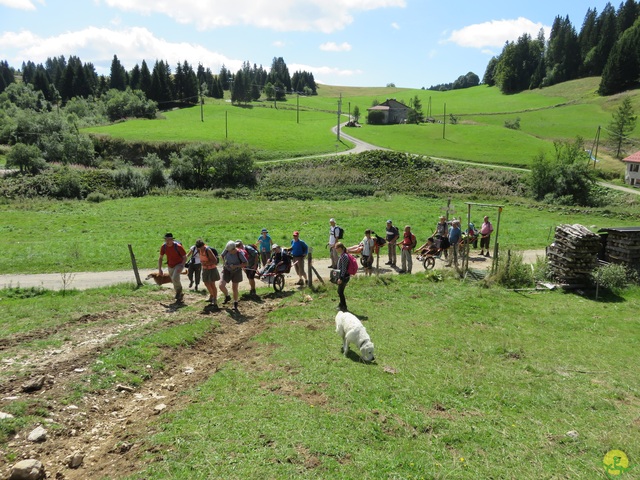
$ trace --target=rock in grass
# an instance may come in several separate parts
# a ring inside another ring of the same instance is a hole
[[[79,468],[82,464],[84,459],[84,454],[80,452],[74,452],[73,454],[68,456],[65,460],[65,464],[71,469],[75,469]]]
[[[45,381],[45,377],[41,376],[23,384],[21,387],[23,392],[27,393],[36,391],[40,390],[43,386]]]
[[[14,416],[10,414],[2,412],[0,412],[0,420],[5,419],[9,419],[14,418]]]
[[[40,480],[45,478],[45,469],[43,465],[40,461],[33,459],[27,459],[29,460],[24,460],[17,463],[12,467],[9,480]]]
[[[31,431],[32,432],[28,435],[27,439],[32,442],[43,442],[46,440],[47,436],[47,431],[41,426],[40,426]]]

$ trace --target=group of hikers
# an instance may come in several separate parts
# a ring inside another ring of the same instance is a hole
[[[196,292],[201,279],[209,294],[208,302],[217,310],[218,286],[224,297],[223,305],[233,301],[234,310],[238,310],[239,283],[243,281],[243,271],[250,284],[250,295],[256,296],[255,278],[267,277],[276,272],[288,272],[293,263],[299,276],[298,285],[305,285],[306,277],[303,260],[308,253],[308,245],[299,238],[299,231],[294,231],[290,247],[284,248],[272,242],[267,230],[263,229],[260,236],[255,244],[246,244],[241,240],[229,240],[221,253],[199,238],[187,251],[180,242],[175,240],[172,233],[167,233],[164,237],[165,242],[161,247],[158,262],[158,274],[163,275],[163,260],[167,257],[168,274],[174,287],[176,302],[182,303],[184,298],[181,275],[186,266],[190,289],[195,285]],[[222,276],[217,268],[222,262]],[[231,295],[227,286],[231,282]]]
[[[303,287],[307,282],[304,261],[308,254],[308,246],[300,237],[299,231],[294,231],[289,248],[274,243],[266,228],[262,230],[255,244],[246,244],[241,240],[229,240],[221,254],[199,238],[187,251],[180,242],[176,241],[171,233],[165,234],[158,261],[158,273],[163,276],[163,260],[167,257],[168,274],[174,287],[176,302],[182,303],[184,296],[181,275],[186,266],[190,289],[195,285],[196,292],[201,279],[209,294],[208,302],[217,310],[218,286],[224,297],[223,305],[233,301],[233,309],[238,310],[239,283],[243,281],[243,271],[250,284],[250,295],[256,296],[255,278],[270,279],[273,275],[289,271],[292,265],[299,278],[296,284]],[[401,238],[399,229],[387,219],[385,237],[379,237],[370,229],[365,230],[363,239],[356,246],[347,248],[342,241],[344,230],[336,224],[336,220],[331,217],[327,246],[330,252],[331,281],[336,284],[340,301],[337,308],[342,311],[348,311],[344,290],[357,269],[357,262],[354,271],[352,252],[361,253],[365,275],[371,275],[374,255],[383,244],[388,246],[388,266],[397,267],[397,248],[400,248],[401,262],[400,274],[411,273],[414,253],[429,254],[442,253],[447,261],[445,266],[457,265],[458,249],[464,237],[476,243],[480,239],[480,255],[489,257],[490,236],[494,228],[486,215],[479,231],[471,222],[463,234],[458,218],[448,222],[445,216],[441,216],[433,233],[422,246],[417,248],[416,237],[409,224],[405,226]],[[221,262],[222,276],[217,269]],[[231,295],[227,286],[231,282]]]

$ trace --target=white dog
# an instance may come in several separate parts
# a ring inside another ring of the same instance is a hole
[[[353,343],[359,348],[362,360],[369,362],[374,360],[374,346],[364,326],[356,316],[348,312],[338,312],[335,318],[336,324],[336,332],[343,338],[343,346],[342,351],[346,356],[349,349],[349,344]]]

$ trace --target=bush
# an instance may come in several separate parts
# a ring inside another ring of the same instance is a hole
[[[100,203],[111,199],[111,197],[110,196],[100,192],[91,192],[91,193],[87,195],[86,200],[93,203]]]
[[[135,170],[131,167],[113,172],[113,178],[117,187],[125,191],[129,195],[136,197],[144,196],[148,190],[148,184],[146,179],[142,172]]]
[[[524,262],[522,254],[518,253],[513,254],[508,254],[506,258],[500,257],[497,271],[494,275],[490,277],[490,281],[494,282],[505,287],[512,288],[525,288],[534,286],[534,280],[532,267]]]
[[[34,145],[28,145],[21,143],[16,143],[6,157],[6,167],[11,168],[18,167],[21,173],[27,173],[36,174],[45,169],[47,165],[39,148]]]
[[[80,174],[76,170],[64,167],[55,173],[56,182],[56,187],[52,194],[55,198],[79,199],[83,199],[83,183]]]
[[[520,130],[520,117],[518,117],[514,120],[505,120],[504,125],[506,128],[516,130]]]
[[[600,288],[604,288],[613,292],[623,290],[634,283],[638,284],[639,277],[637,272],[628,268],[623,265],[612,263],[598,267],[592,272],[591,279],[594,286],[598,284]]]

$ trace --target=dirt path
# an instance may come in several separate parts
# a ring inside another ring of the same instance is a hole
[[[254,368],[271,368],[265,349],[270,347],[253,342],[253,338],[268,328],[268,313],[277,307],[282,297],[294,294],[293,282],[297,279],[290,275],[284,292],[277,294],[265,289],[256,299],[243,294],[239,312],[226,308],[214,311],[207,308],[202,294],[189,290],[185,297],[185,306],[179,307],[172,303],[171,296],[166,290],[153,290],[149,295],[121,308],[115,303],[102,313],[77,316],[52,329],[40,329],[2,339],[0,343],[0,413],[14,402],[23,402],[38,410],[48,435],[46,441],[39,443],[30,442],[26,437],[37,425],[29,424],[4,445],[0,444],[0,478],[7,478],[12,464],[7,458],[36,458],[44,464],[50,478],[65,480],[83,480],[91,478],[122,478],[144,469],[149,462],[162,461],[163,453],[146,440],[159,430],[158,414],[184,409],[192,399],[185,392],[206,381],[228,362],[241,362]],[[195,318],[211,318],[211,327],[195,345],[177,348],[165,348],[158,360],[162,367],[146,366],[147,378],[142,385],[116,385],[99,389],[90,389],[80,396],[72,394],[81,385],[88,385],[95,369],[100,369],[102,354],[124,346],[143,331],[146,336],[166,328],[192,322]],[[77,273],[70,288],[87,288],[134,281],[132,272]],[[61,282],[59,274],[4,276],[3,282],[54,288]],[[283,389],[282,394],[295,396],[311,404],[321,404],[324,400],[320,394],[314,395],[294,389]],[[485,268],[491,264],[490,259],[472,254],[470,261],[471,268]],[[325,281],[328,277],[329,259],[319,259],[313,264]],[[21,386],[36,379],[42,379],[42,388],[27,394]],[[298,319],[311,330],[321,328],[317,319]],[[543,251],[524,251],[525,261],[533,262]],[[75,454],[83,459],[78,469],[69,467],[69,458]],[[311,300],[313,292],[295,296],[300,305]],[[34,341],[56,340],[44,348],[34,348]],[[416,260],[413,273],[425,271]],[[380,273],[398,273],[384,265]],[[444,262],[437,259],[435,269],[444,269]],[[380,256],[380,263],[384,263],[386,256]],[[246,291],[248,282],[241,284]]]
[[[50,290],[74,289],[82,290],[107,286],[123,283],[136,283],[135,277],[131,269],[122,271],[90,272],[80,272],[64,275],[60,273],[38,274],[10,274],[0,275],[0,288],[19,287],[24,288],[39,287]],[[479,256],[476,252],[472,252],[469,263],[470,268],[489,268],[492,260]],[[324,280],[328,282],[328,268],[330,264],[329,259],[314,259],[314,266]],[[544,256],[544,250],[527,250],[522,252],[525,263],[535,263],[537,256]],[[398,269],[393,269],[385,265],[386,257],[386,252],[382,250],[380,258],[380,274],[392,274],[397,273]],[[144,280],[148,273],[156,271],[146,269],[140,271],[141,278],[145,284],[153,284],[153,282]],[[292,285],[297,281],[293,272],[287,276],[287,284]],[[424,270],[414,259],[413,274]],[[247,290],[249,285],[246,279],[240,285],[240,290]],[[436,261],[436,269],[445,267],[442,261]],[[188,286],[188,279],[184,275],[183,285]],[[264,282],[257,281],[258,287],[265,286]]]

